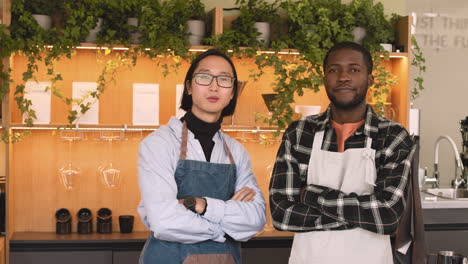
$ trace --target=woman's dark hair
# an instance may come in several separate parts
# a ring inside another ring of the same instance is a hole
[[[347,42],[349,41],[345,42],[338,43],[328,50],[323,62],[323,68],[325,72],[325,70],[328,63],[328,59],[331,53],[335,52],[336,51],[346,49],[353,50],[359,52],[363,55],[363,58],[367,68],[367,74],[371,74],[373,70],[373,62],[372,57],[369,51],[361,45],[354,42]]]
[[[193,103],[192,100],[192,96],[188,94],[188,90],[187,83],[190,83],[194,74],[195,69],[197,68],[201,60],[202,60],[209,56],[218,56],[223,58],[231,65],[233,73],[234,80],[233,87],[233,97],[230,101],[228,105],[223,109],[221,115],[222,117],[232,115],[235,109],[237,101],[238,90],[237,75],[236,70],[232,61],[228,56],[215,49],[209,49],[201,54],[193,60],[191,65],[186,75],[184,82],[184,90],[181,102],[180,108],[186,111],[190,111]]]

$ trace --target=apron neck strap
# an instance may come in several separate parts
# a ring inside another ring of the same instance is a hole
[[[316,132],[314,138],[313,145],[313,149],[318,150],[320,150],[323,142],[324,134],[324,130],[323,130]]]
[[[223,144],[226,152],[229,158],[230,162],[230,164],[235,164],[235,163],[232,153],[231,154],[230,150],[227,145],[225,140],[224,139],[223,137]]]
[[[184,160],[186,159],[187,153],[187,146],[188,130],[187,126],[186,121],[183,122],[182,131],[182,135],[181,148],[180,155],[179,159]]]
[[[181,149],[179,159],[181,160],[185,160],[187,156],[187,146],[188,130],[187,125],[185,120],[183,123],[182,130],[182,134]],[[223,137],[223,145],[226,152],[229,158],[230,162],[230,164],[235,164],[235,162],[233,156],[224,139]]]
[[[372,138],[368,136],[366,138],[366,148],[369,148],[370,150],[372,143]]]

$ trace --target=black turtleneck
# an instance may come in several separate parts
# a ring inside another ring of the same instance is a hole
[[[187,127],[194,135],[194,136],[200,143],[204,152],[206,159],[209,163],[214,144],[213,137],[216,133],[221,127],[221,123],[223,119],[222,116],[216,123],[208,123],[202,120],[197,117],[190,111],[189,111],[181,118],[181,122],[186,121]]]

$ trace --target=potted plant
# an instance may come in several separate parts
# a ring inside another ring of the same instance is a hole
[[[64,17],[62,35],[62,41],[68,43],[65,43],[69,46],[77,46],[86,39],[92,29],[95,28],[98,22],[98,18],[100,15],[98,10],[96,0],[75,0],[73,1],[64,1]]]
[[[187,3],[188,10],[191,10],[190,17],[187,23],[188,42],[193,46],[201,45],[202,40],[205,35],[205,31],[206,23],[205,25],[206,18],[205,7],[203,3],[199,0],[188,0]]]
[[[52,27],[52,20],[51,16],[53,12],[54,6],[54,2],[56,1],[40,0],[30,0],[28,1],[24,1],[24,10],[30,12],[41,28],[42,28],[47,31],[48,30]]]
[[[386,18],[384,11],[384,7],[381,2],[374,4],[373,0],[353,0],[349,5],[352,14],[355,18],[355,26],[352,31],[354,37],[354,41],[363,45],[372,50],[383,50],[380,45],[382,43],[393,43],[395,39],[395,30],[391,20]],[[367,32],[372,32],[372,34],[367,34]]]
[[[104,12],[105,14],[106,5],[102,0],[100,1],[95,1],[91,4],[88,7],[91,12],[91,17],[94,23],[84,41],[84,42],[89,43],[96,43],[98,39],[98,35],[100,34],[104,19],[103,18]],[[106,38],[102,36],[99,38],[103,39]],[[105,40],[104,40],[100,42],[105,42]],[[82,8],[82,6],[79,7]]]
[[[145,49],[141,51],[152,57],[161,54],[171,54],[183,57],[187,57],[189,46],[187,41],[186,28],[186,23],[190,16],[185,0],[172,0],[163,2],[155,1],[151,1],[145,6],[142,9],[141,19],[139,27],[142,34],[141,41],[143,47],[150,48],[150,50]]]
[[[232,29],[243,34],[241,46],[261,47],[259,46],[269,47],[271,31],[270,24],[278,20],[277,10],[279,5],[279,0],[275,0],[274,2],[270,3],[264,0],[237,0],[236,3],[240,5],[240,14],[238,18],[232,22]]]
[[[294,102],[294,97],[303,95],[306,90],[319,91],[323,79],[322,62],[327,50],[337,42],[353,39],[348,29],[354,20],[345,7],[339,0],[307,0],[293,1],[282,2],[281,7],[286,10],[289,20],[289,36],[274,43],[277,48],[287,46],[295,48],[300,52],[300,56],[280,59],[276,56],[258,55],[256,62],[259,68],[270,67],[274,69],[276,77],[273,90],[278,95],[272,117],[263,119],[266,124],[279,127],[276,135],[291,122],[294,112],[291,106]]]
[[[321,64],[326,51],[335,43],[353,39],[349,31],[355,21],[352,15],[345,5],[339,0],[310,0],[292,1],[290,0],[282,3],[282,7],[287,11],[290,26],[289,30],[291,35],[292,47],[301,50],[301,53],[310,55],[308,59],[314,63]]]
[[[377,83],[371,89],[378,106],[385,104],[384,99],[390,92],[391,86],[397,81],[385,68],[381,62],[380,54],[381,50],[380,43],[390,41],[395,34],[395,30],[392,26],[392,21],[387,19],[383,12],[383,5],[373,5],[372,0],[357,0],[351,4],[347,5],[342,4],[340,0],[303,0],[295,1],[289,0],[281,4],[288,14],[290,30],[289,38],[284,38],[281,45],[297,48],[301,56],[290,59],[279,59],[275,56],[257,55],[256,62],[259,68],[271,67],[275,70],[276,80],[272,91],[278,94],[274,110],[271,117],[263,120],[267,124],[279,127],[277,133],[291,122],[294,111],[291,106],[295,101],[295,96],[302,96],[306,90],[319,91],[322,85],[323,75],[322,63],[326,52],[336,43],[344,41],[353,41],[351,30],[358,22],[354,15],[358,1],[361,4],[365,2],[370,11],[372,21],[368,21],[366,25],[372,25],[370,32],[363,43],[374,55],[375,65],[374,75]],[[381,29],[385,32],[374,32]]]
[[[146,5],[146,1],[144,0],[127,0],[129,1],[124,1],[124,8],[123,8],[126,14],[127,18],[127,23],[126,23],[130,40],[130,43],[134,44],[138,44],[141,43],[140,38],[142,34],[139,30],[139,22],[141,18],[142,10]]]

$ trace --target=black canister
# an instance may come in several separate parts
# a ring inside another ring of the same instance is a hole
[[[68,209],[62,208],[57,210],[55,214],[56,222],[56,234],[70,234],[71,232],[71,215]]]
[[[106,208],[102,208],[98,210],[97,215],[97,232],[105,234],[112,233],[112,213],[110,209]]]
[[[121,215],[119,216],[119,220],[120,232],[123,233],[131,233],[133,229],[134,216],[132,215]]]
[[[87,234],[92,233],[92,215],[91,211],[87,208],[83,208],[79,210],[77,214],[78,220],[78,226],[77,230],[79,234]]]

